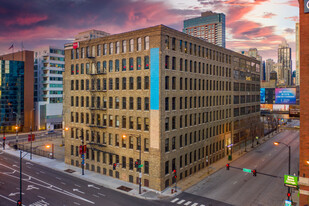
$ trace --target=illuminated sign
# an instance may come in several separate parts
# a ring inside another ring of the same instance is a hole
[[[275,91],[275,103],[278,104],[296,104],[296,88],[276,88]]]
[[[304,0],[304,13],[309,13],[309,0]]]
[[[75,49],[79,48],[79,42],[74,42],[73,45],[73,49]]]
[[[260,88],[260,103],[263,104],[265,103],[265,88]]]

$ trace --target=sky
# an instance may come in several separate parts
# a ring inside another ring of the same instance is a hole
[[[47,45],[52,45],[62,47],[64,43],[72,42],[77,33],[90,29],[96,29],[105,31],[114,34],[138,29],[162,24],[181,31],[183,26],[183,20],[200,16],[201,12],[209,11],[222,12],[226,15],[226,42],[226,48],[236,51],[248,50],[250,48],[257,48],[264,60],[271,58],[277,61],[277,49],[282,40],[286,40],[292,48],[293,60],[295,56],[295,24],[298,20],[298,0],[0,0],[0,54],[4,54],[12,51],[7,49],[14,43],[14,47],[15,51],[21,50],[22,44],[24,49],[31,50]]]

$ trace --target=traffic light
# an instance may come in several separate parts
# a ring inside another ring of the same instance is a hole
[[[228,162],[226,165],[226,170],[229,170],[230,164]]]
[[[291,197],[291,193],[288,192],[287,195],[288,198]]]
[[[176,170],[175,168],[173,171],[174,178],[177,179],[177,175]]]
[[[113,165],[113,170],[115,170],[117,165],[115,162]]]
[[[17,202],[17,206],[22,206],[22,203],[19,199]]]
[[[139,162],[137,161],[135,161],[135,168],[138,168],[139,164]]]
[[[253,171],[252,169],[253,176],[257,176],[256,175],[257,172],[255,168]]]

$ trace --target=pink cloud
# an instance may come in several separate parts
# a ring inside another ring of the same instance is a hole
[[[293,16],[291,17],[286,17],[284,18],[292,21],[297,22],[299,21],[299,17],[297,16]]]
[[[296,7],[300,7],[299,6],[298,0],[289,0],[287,3],[288,5]]]
[[[276,16],[276,14],[267,12],[265,12],[263,16],[263,18],[271,18],[275,16]]]
[[[37,23],[45,20],[49,18],[45,15],[43,16],[39,16],[31,14],[30,15],[21,17],[18,17],[5,22],[6,27],[7,26],[16,25],[27,25],[25,26]]]

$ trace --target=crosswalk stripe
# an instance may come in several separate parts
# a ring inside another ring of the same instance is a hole
[[[199,205],[202,206],[206,206],[204,205]]]
[[[175,199],[171,201],[173,203],[179,200],[179,198],[175,198]]]
[[[191,202],[192,201],[189,201],[184,204],[184,205],[188,206]]]
[[[182,200],[178,202],[177,203],[177,204],[181,204],[187,200]]]
[[[199,203],[195,203],[190,206],[197,206],[198,204]]]

